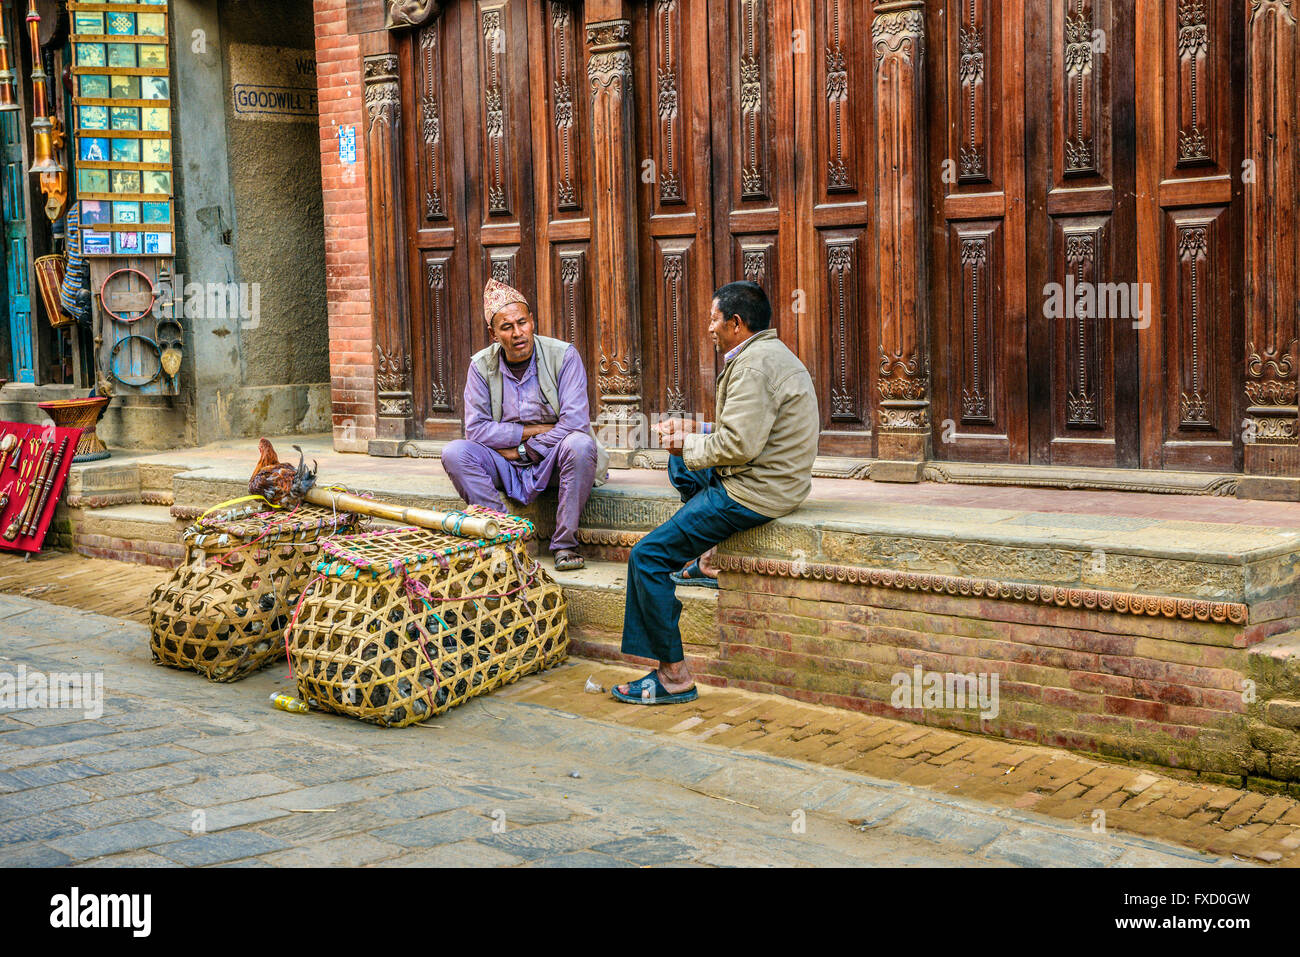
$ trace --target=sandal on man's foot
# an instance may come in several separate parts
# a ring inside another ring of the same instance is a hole
[[[650,706],[683,703],[698,699],[698,691],[694,685],[685,691],[673,694],[667,690],[659,679],[657,669],[640,679],[627,683],[628,693],[621,692],[618,685],[611,687],[611,694],[615,699],[625,703]]]
[[[679,573],[671,573],[670,578],[676,585],[703,587],[718,589],[718,580],[703,574],[698,559],[692,561]]]
[[[562,549],[555,554],[554,559],[554,566],[556,570],[561,572],[581,569],[585,567],[585,560],[577,551],[570,549]]]

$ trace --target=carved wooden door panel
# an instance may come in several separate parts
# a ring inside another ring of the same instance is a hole
[[[1026,345],[1027,292],[1038,302],[1026,285],[1025,163],[1024,142],[1025,86],[1019,81],[1024,55],[1024,0],[951,0],[930,10],[928,27],[935,40],[929,77],[936,107],[930,118],[930,141],[943,150],[931,162],[940,175],[931,179],[932,202],[942,227],[932,239],[933,287],[934,456],[951,460],[1026,463],[1029,458]]]
[[[811,5],[811,21],[802,18],[797,4],[793,32],[796,132],[794,168],[798,201],[796,231],[799,254],[795,288],[804,290],[803,311],[793,312],[799,296],[780,304],[797,320],[798,351],[816,381],[823,424],[822,453],[866,456],[872,452],[872,417],[881,375],[891,375],[893,363],[923,363],[921,355],[892,356],[867,317],[878,316],[869,267],[871,260],[870,212],[873,195],[875,152],[870,132],[876,63],[867,5],[849,0],[826,0]]]
[[[1241,274],[1240,202],[1232,173],[1241,166],[1242,144],[1231,109],[1233,91],[1243,85],[1229,0],[1059,0],[1037,5],[1019,0],[950,0],[930,13],[930,32],[946,41],[931,63],[930,81],[946,91],[931,121],[930,140],[945,150],[931,198],[947,228],[930,246],[938,281],[934,291],[935,454],[945,459],[1231,471],[1241,467],[1242,364],[1232,358],[1244,354],[1230,290]]]
[[[871,26],[866,5],[845,0],[808,4],[785,0],[734,0],[709,5],[710,88],[712,109],[714,266],[717,283],[744,278],[763,284],[773,304],[775,329],[814,374],[823,421],[822,452],[867,456],[874,453],[871,419],[878,376],[876,342],[870,317],[877,314],[870,279],[870,218],[875,162],[869,128],[873,88]],[[919,356],[903,356],[900,362],[922,361]]]
[[[1133,467],[1139,465],[1137,371],[1138,332],[1132,306],[1102,310],[1102,303],[1119,303],[1106,289],[1131,291],[1138,278],[1136,238],[1136,149],[1133,84],[1134,0],[1057,0],[1025,4],[1026,48],[1025,62],[1028,193],[1028,332],[1031,462],[1048,464]],[[1088,298],[1076,294],[1086,286],[1096,291],[1095,310],[1079,308]]]
[[[410,291],[413,392],[416,422],[423,424],[425,438],[459,438],[464,374],[472,348],[465,326],[475,318],[466,249],[467,237],[462,95],[458,8],[453,7],[427,25],[409,35],[400,52],[407,153],[404,179],[410,242],[408,272]]]
[[[468,0],[450,4],[425,27],[407,33],[400,52],[406,150],[404,183],[408,229],[412,354],[416,422],[423,422],[425,438],[453,438],[461,435],[463,388],[470,355],[488,342],[481,310],[481,292],[489,276],[511,284],[537,303],[536,246],[532,152],[534,105],[529,80],[529,5],[523,0]]]
[[[705,0],[654,0],[634,10],[632,49],[636,101],[644,106],[637,111],[636,138],[638,155],[645,158],[638,170],[638,224],[645,403],[648,412],[664,415],[700,414],[713,418],[715,353],[707,334],[712,293],[716,286],[712,242],[712,201],[709,159],[711,155],[709,66],[710,62],[709,23]]]
[[[574,343],[582,356],[587,373],[591,416],[596,417],[599,339],[593,302],[595,264],[592,249],[593,210],[590,129],[591,94],[585,64],[582,4],[573,0],[549,0],[531,5],[529,62],[533,76],[545,77],[540,89],[534,87],[533,168],[536,218],[537,308],[538,332]]]
[[[1145,148],[1139,151],[1139,249],[1140,281],[1154,290],[1153,324],[1140,334],[1143,399],[1142,462],[1145,467],[1233,471],[1241,469],[1243,448],[1238,427],[1245,412],[1243,348],[1242,323],[1233,321],[1232,287],[1241,288],[1241,199],[1233,184],[1242,163],[1241,136],[1234,136],[1232,101],[1241,103],[1245,77],[1234,75],[1234,18],[1240,19],[1241,5],[1225,0],[1171,0],[1163,4],[1141,3],[1136,49],[1139,76],[1154,78],[1137,87],[1137,122]]]
[[[714,209],[714,262],[717,284],[747,278],[763,286],[773,305],[773,326],[788,346],[798,352],[800,315],[794,311],[799,257],[795,224],[797,202],[794,168],[795,113],[791,37],[793,29],[791,0],[729,0],[708,5],[713,149],[712,182]]]

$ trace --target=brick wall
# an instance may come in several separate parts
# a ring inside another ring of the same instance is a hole
[[[359,39],[347,32],[346,0],[314,0],[320,110],[320,133],[330,347],[330,364],[334,445],[337,450],[364,452],[375,431],[373,344],[364,155],[365,116]],[[339,155],[339,128],[348,125],[356,127],[357,163],[343,165]]]
[[[723,572],[715,621],[699,626],[683,611],[683,644],[688,663],[702,684],[741,688],[896,719],[1192,770],[1300,782],[1300,640],[1293,601],[1284,618],[1239,625],[904,590],[780,576]],[[894,707],[895,675],[913,676],[916,666],[924,673],[998,675],[997,715],[982,721],[978,708]],[[579,601],[565,590],[570,602],[572,653],[588,657],[632,662],[619,652],[620,607],[595,603],[595,615],[572,611]]]
[[[879,715],[1172,766],[1226,773],[1268,773],[1251,747],[1243,682],[1251,673],[1249,627],[1143,616],[756,575],[729,576],[719,602],[719,650],[709,670],[732,686],[769,691]],[[925,672],[999,675],[998,716],[983,722],[975,710],[894,709],[892,677],[918,667]]]

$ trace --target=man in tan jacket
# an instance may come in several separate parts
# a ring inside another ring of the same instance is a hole
[[[675,594],[674,573],[695,556],[701,556],[731,535],[793,512],[809,495],[821,424],[813,382],[806,368],[770,328],[771,306],[762,288],[753,282],[734,282],[719,288],[713,299],[709,332],[725,363],[716,387],[716,418],[712,425],[674,418],[655,427],[670,454],[669,477],[685,503],[672,518],[637,543],[630,554],[622,647],[623,653],[657,661],[659,666],[643,678],[611,689],[615,699],[636,704],[669,704],[693,700],[699,696],[684,658],[678,622],[682,607]]]

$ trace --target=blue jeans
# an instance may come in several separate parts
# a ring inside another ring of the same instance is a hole
[[[736,503],[727,493],[713,468],[692,472],[678,455],[669,457],[669,478],[685,503],[672,518],[637,543],[630,553],[622,643],[622,653],[670,664],[684,660],[679,624],[682,607],[669,575],[680,570],[686,563],[734,534],[770,521],[767,517]]]

